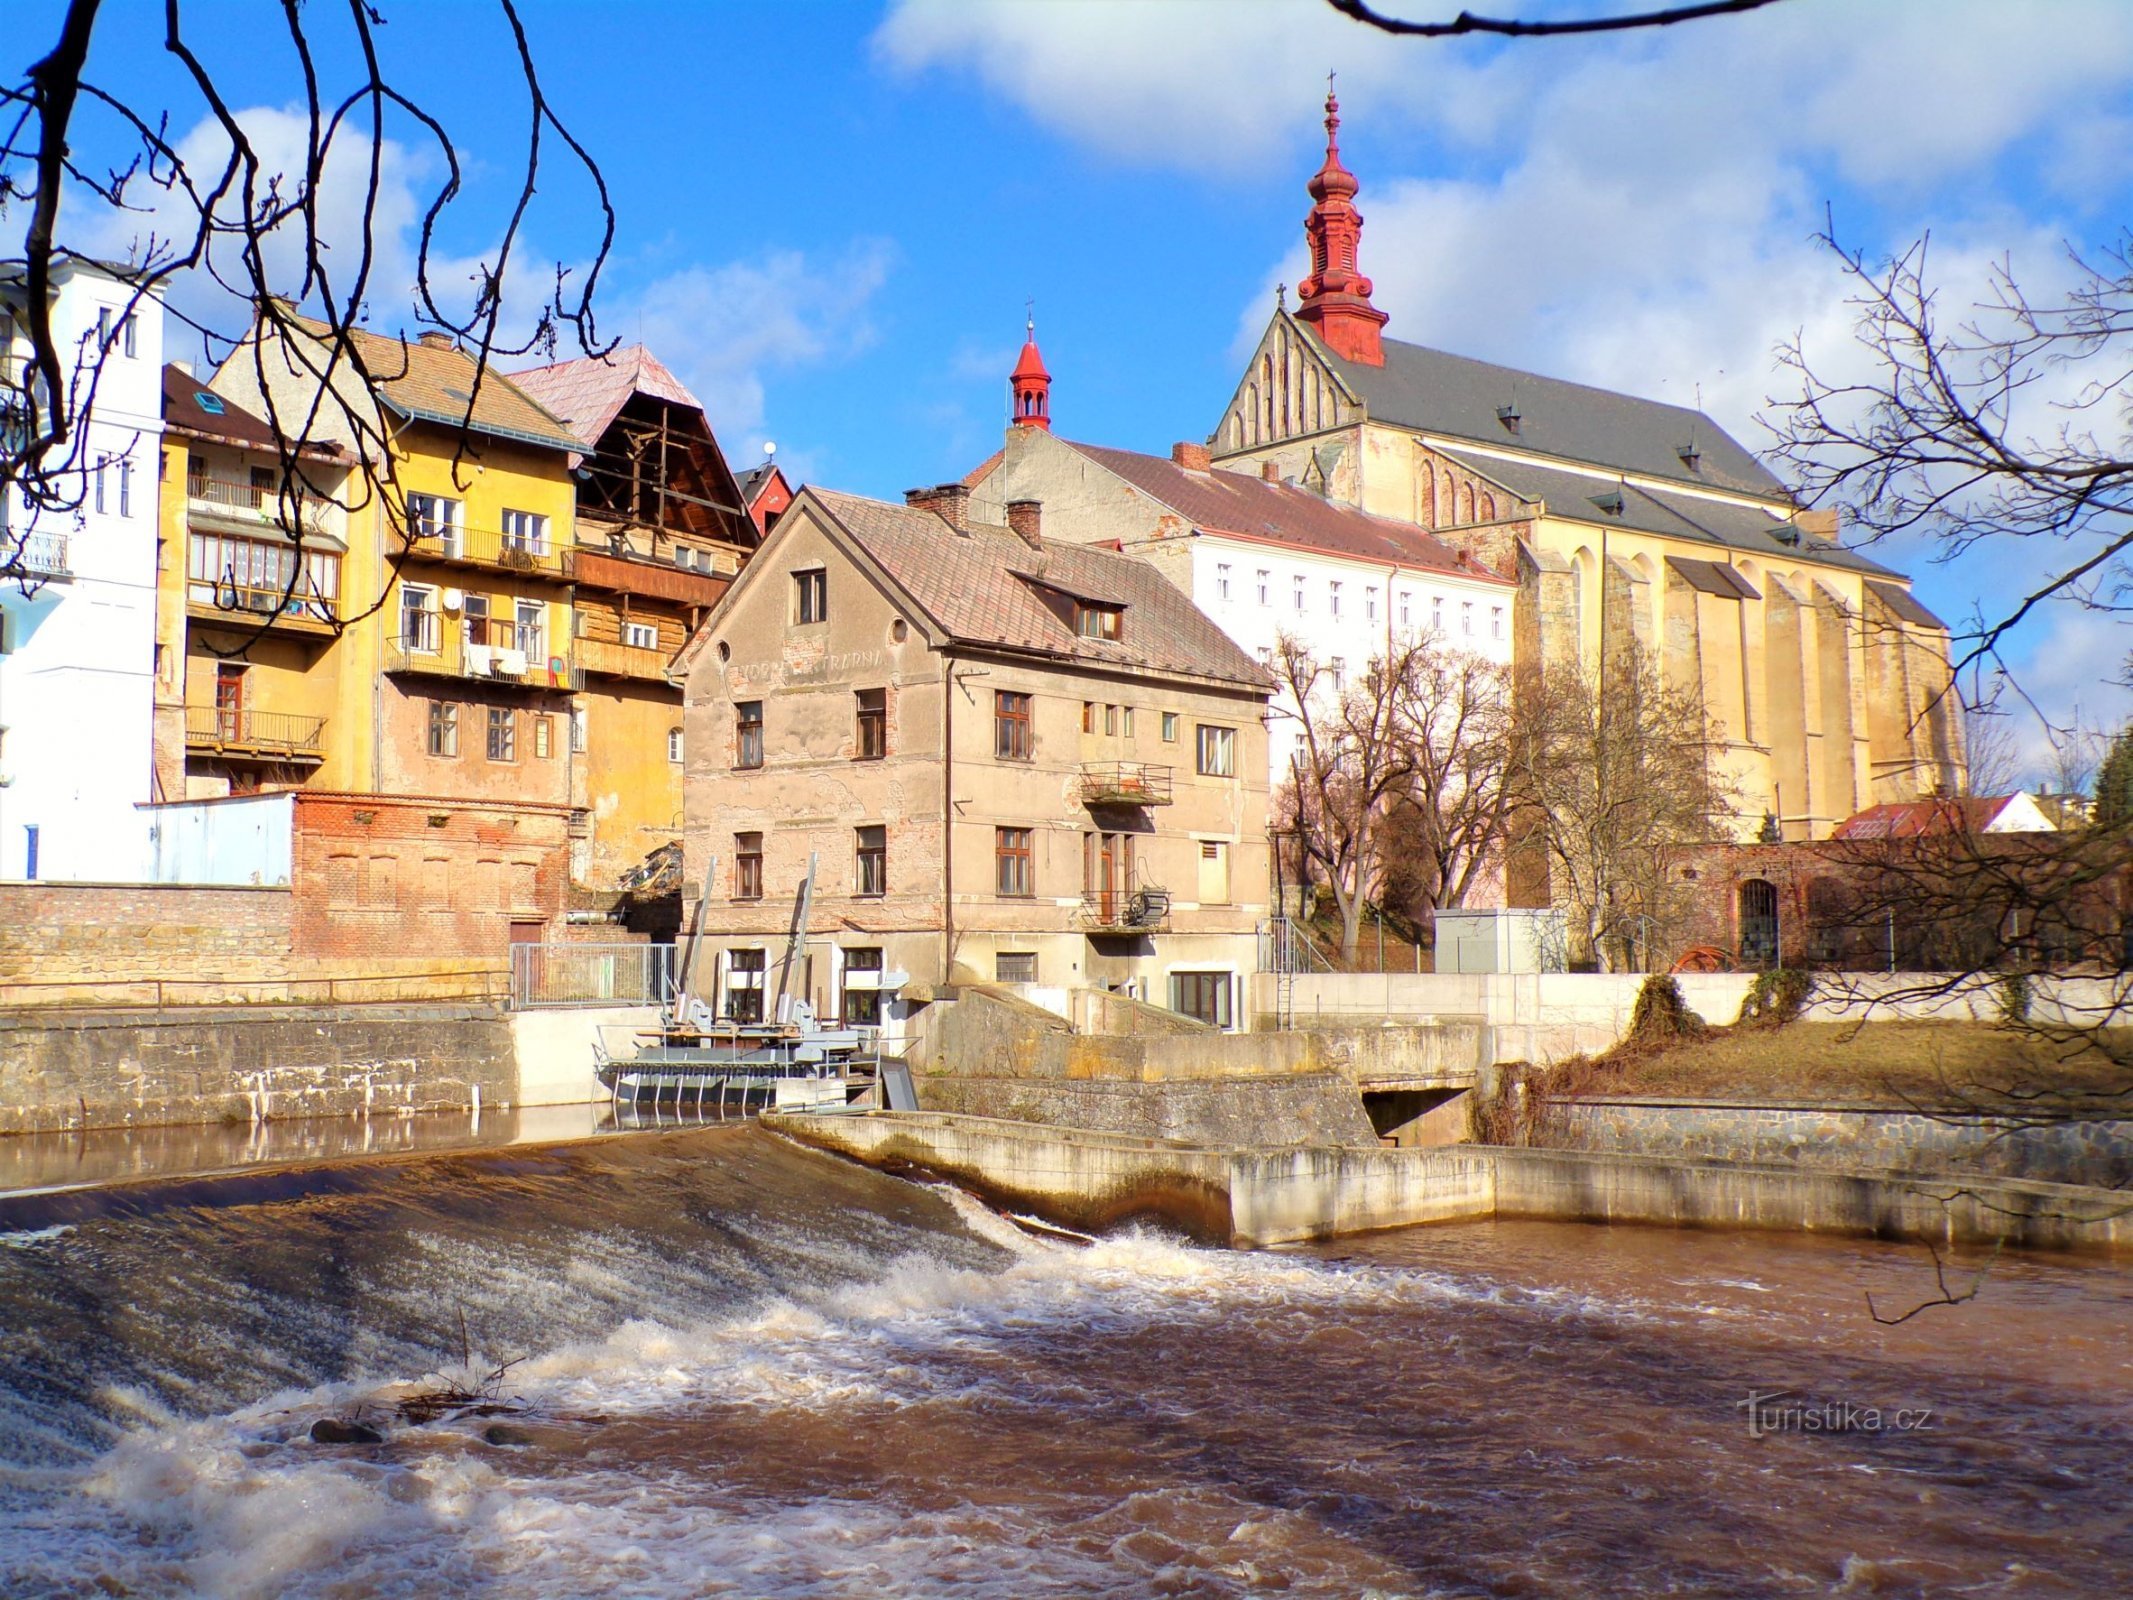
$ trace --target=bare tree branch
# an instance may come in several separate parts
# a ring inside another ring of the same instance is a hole
[[[1778,0],[1714,0],[1616,16],[1550,21],[1482,17],[1463,11],[1448,22],[1421,22],[1388,16],[1362,0],[1326,0],[1336,11],[1377,30],[1400,37],[1439,38],[1481,35],[1522,38],[1557,37],[1648,29],[1761,9]]]

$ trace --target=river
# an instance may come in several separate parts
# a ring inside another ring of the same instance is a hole
[[[1499,1222],[1407,1230],[1292,1251],[1221,1252],[1138,1232],[1083,1244],[1028,1236],[959,1195],[860,1170],[739,1126],[536,1148],[421,1155],[56,1195],[0,1238],[0,1594],[286,1596],[1230,1596],[2121,1596],[2133,1591],[2133,1535],[2124,1512],[2133,1430],[2133,1271],[2093,1259],[2002,1256],[1972,1301],[1877,1325],[1936,1291],[1932,1259],[1920,1248],[1791,1236]],[[459,1360],[462,1314],[476,1370],[516,1358],[496,1387],[520,1409],[412,1427],[391,1420],[394,1399]],[[313,1444],[319,1417],[378,1423],[383,1444]]]

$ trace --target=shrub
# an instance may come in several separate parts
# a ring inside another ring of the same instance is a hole
[[[1758,973],[1744,999],[1736,1025],[1776,1027],[1795,1020],[1804,1008],[1811,994],[1813,980],[1808,972],[1799,969],[1775,968]]]
[[[2030,1014],[2033,995],[2029,974],[2016,972],[2004,974],[1998,981],[1998,1007],[2002,1021],[2012,1025],[2026,1022]]]
[[[1687,1006],[1677,981],[1669,974],[1654,973],[1646,978],[1638,993],[1625,1043],[1640,1046],[1662,1047],[1678,1041],[1702,1038],[1709,1030],[1702,1018]]]

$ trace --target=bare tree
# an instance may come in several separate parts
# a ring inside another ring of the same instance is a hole
[[[1332,665],[1321,663],[1300,640],[1283,633],[1274,651],[1273,672],[1284,702],[1278,711],[1294,720],[1296,736],[1291,772],[1276,795],[1278,825],[1292,836],[1305,860],[1323,870],[1341,920],[1341,958],[1352,963],[1359,946],[1362,912],[1377,883],[1382,833],[1392,798],[1413,775],[1406,709],[1415,675],[1416,646],[1398,647],[1352,682],[1338,681]]]
[[[1450,20],[1438,22],[1411,20],[1388,15],[1362,0],[1326,0],[1338,12],[1382,32],[1403,37],[1436,38],[1479,36],[1542,38],[1649,29],[1761,9],[1777,0],[1706,0],[1640,12],[1581,18],[1529,19],[1481,17],[1462,10]]]
[[[1967,794],[1991,797],[2006,796],[2023,787],[2018,742],[2008,708],[1992,701],[1967,702],[1962,709]]]
[[[1400,715],[1410,777],[1393,794],[1385,835],[1385,898],[1401,903],[1418,923],[1438,908],[1458,907],[1502,869],[1504,841],[1519,800],[1513,777],[1514,736],[1509,672],[1481,657],[1425,642],[1411,655]]]
[[[1631,644],[1610,660],[1604,692],[1596,675],[1567,668],[1525,672],[1518,685],[1513,772],[1524,842],[1545,860],[1552,902],[1569,913],[1572,961],[1593,961],[1606,970],[1631,970],[1638,956],[1670,942],[1688,911],[1685,894],[1670,868],[1682,848],[1729,835],[1735,798],[1713,770],[1710,755],[1719,740],[1694,693],[1670,685],[1644,650]]]
[[[392,542],[395,572],[406,534],[401,497],[389,492],[390,454],[372,385],[392,376],[352,338],[374,311],[449,334],[474,355],[478,374],[461,419],[460,452],[481,385],[496,359],[554,347],[564,329],[589,353],[597,348],[591,299],[613,235],[614,217],[597,165],[559,120],[545,92],[514,0],[494,0],[511,42],[509,64],[465,61],[466,73],[509,73],[526,95],[527,126],[504,222],[489,248],[465,266],[467,291],[433,276],[446,256],[440,235],[463,191],[459,141],[405,90],[389,65],[379,7],[361,0],[322,16],[291,1],[261,12],[241,34],[248,72],[280,50],[288,68],[282,98],[301,109],[295,158],[271,159],[192,32],[181,0],[164,0],[162,41],[190,103],[162,106],[135,103],[123,86],[88,76],[93,44],[105,19],[101,0],[70,0],[53,46],[0,94],[0,226],[22,229],[8,302],[25,354],[0,364],[0,494],[14,494],[28,517],[20,535],[0,538],[0,579],[35,585],[22,554],[29,530],[80,517],[90,481],[86,419],[122,319],[64,348],[51,320],[54,276],[72,262],[91,262],[132,229],[121,270],[133,309],[150,296],[169,299],[170,314],[198,332],[214,360],[242,345],[304,351],[314,381],[293,408],[269,396],[267,410],[281,464],[283,528],[300,539],[300,502],[383,503],[402,539]],[[582,273],[556,266],[537,296],[518,295],[523,237],[538,188],[564,186],[557,151],[590,189],[601,221]],[[380,281],[387,166],[405,140],[434,152],[443,175],[423,208],[411,282]],[[323,431],[357,440],[358,472],[327,472],[298,445]],[[341,627],[382,604],[342,608]],[[292,562],[286,600],[293,601],[304,563]]]

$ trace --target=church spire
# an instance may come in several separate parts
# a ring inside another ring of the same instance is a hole
[[[1035,339],[1033,302],[1029,308],[1026,326],[1026,342],[1011,376],[1012,420],[1013,426],[1050,430],[1049,391],[1051,379],[1045,367]]]
[[[1314,204],[1304,223],[1312,255],[1312,271],[1299,285],[1298,319],[1310,324],[1334,353],[1359,364],[1384,365],[1380,331],[1388,316],[1370,303],[1372,282],[1357,269],[1357,252],[1363,219],[1352,203],[1360,183],[1342,164],[1337,142],[1340,109],[1329,77],[1329,92],[1325,103],[1326,153],[1323,164],[1307,186]]]

